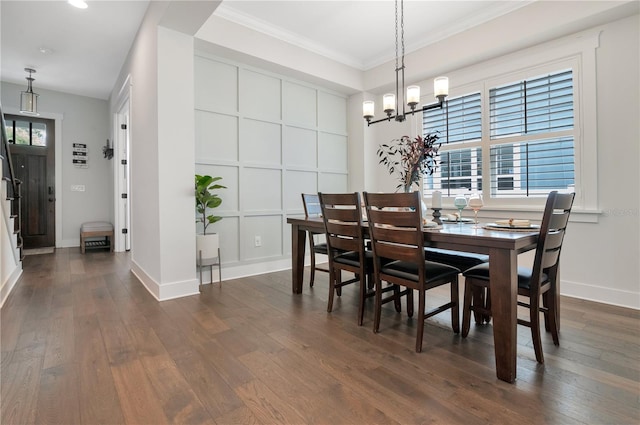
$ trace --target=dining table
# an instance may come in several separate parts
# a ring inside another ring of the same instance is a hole
[[[488,254],[491,279],[490,284],[496,370],[496,374],[499,379],[512,384],[516,379],[517,337],[517,264],[518,254],[535,249],[538,237],[538,231],[516,231],[492,230],[463,223],[444,223],[434,228],[423,228],[425,244],[431,247],[460,251]],[[324,224],[322,218],[307,218],[287,217],[287,223],[291,225],[292,267],[292,293],[302,294],[306,240],[307,232],[324,233]],[[365,233],[368,227],[367,223],[363,222]]]

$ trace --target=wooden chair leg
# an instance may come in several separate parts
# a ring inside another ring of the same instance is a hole
[[[394,298],[394,305],[396,312],[400,313],[401,311],[401,291],[399,286],[394,284],[393,286]]]
[[[407,288],[407,293],[406,297],[407,297],[406,301],[407,305],[407,313],[408,317],[413,317],[414,311],[413,289]]]
[[[480,286],[472,285],[471,290],[473,295],[472,298],[472,305],[476,306],[485,307],[485,301],[484,288]],[[482,324],[484,320],[483,314],[479,311],[473,311],[475,322],[477,324]]]
[[[329,275],[330,273],[329,281],[330,285],[329,290],[328,304],[327,308],[327,312],[331,312],[332,310],[333,303],[334,299],[334,294],[336,291],[336,274],[335,270],[331,269]]]
[[[374,319],[373,332],[378,334],[381,316],[382,298],[382,285],[380,280],[376,278],[375,283],[375,295],[374,300],[375,298],[374,313]]]
[[[358,325],[361,326],[363,325],[364,312],[364,308],[366,296],[367,288],[367,280],[369,280],[367,275],[361,275],[359,285],[359,300],[358,321]]]
[[[490,289],[488,286],[486,289],[486,293],[484,299],[484,306],[486,310],[490,312],[491,310],[491,298]],[[491,320],[491,315],[489,314],[484,314],[483,316],[484,322],[489,323]]]
[[[556,321],[557,313],[556,309],[557,305],[557,300],[554,299],[555,297],[553,293],[552,294],[553,289],[544,294],[548,299],[548,309],[547,320],[545,320],[545,324],[550,330],[553,339],[554,345],[559,346],[559,334],[557,320]]]
[[[418,317],[416,341],[416,352],[419,353],[422,351],[422,346],[425,321],[425,291],[421,289],[418,293],[419,300],[418,305]]]
[[[532,297],[530,300],[530,323],[532,339],[533,344],[537,362],[543,364],[544,362],[544,358],[542,350],[542,345],[540,331],[540,325],[539,296],[537,297]]]
[[[310,275],[310,287],[314,287],[315,274],[316,268],[315,255],[313,239],[313,235],[314,234],[310,233],[308,235],[309,239],[310,257],[311,266]]]
[[[460,331],[459,303],[459,293],[458,276],[456,276],[454,280],[450,284],[451,288],[451,302],[454,304],[451,308],[451,316],[452,326],[454,333],[459,333]]]
[[[469,332],[471,317],[471,308],[473,296],[472,283],[470,278],[466,278],[465,281],[464,297],[463,306],[462,331],[462,337],[467,337]]]

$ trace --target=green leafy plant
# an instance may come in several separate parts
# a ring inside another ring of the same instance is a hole
[[[222,177],[212,177],[208,175],[199,175],[195,174],[195,193],[196,211],[198,215],[196,222],[203,222],[204,234],[207,234],[207,229],[208,225],[219,221],[223,218],[212,214],[207,216],[207,210],[219,207],[223,200],[215,193],[212,191],[226,188],[225,186],[215,183],[222,179]]]

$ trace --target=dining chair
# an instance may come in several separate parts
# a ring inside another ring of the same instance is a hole
[[[373,253],[365,249],[364,229],[362,225],[361,198],[358,192],[353,193],[318,193],[323,219],[325,226],[329,260],[330,288],[327,311],[331,312],[333,308],[334,294],[341,295],[342,287],[354,283],[359,283],[359,301],[358,324],[363,325],[365,299],[374,296],[374,291],[369,289],[373,274]],[[397,286],[391,286],[380,289],[380,293],[394,291],[392,295],[386,298],[385,302],[394,301],[396,310],[400,311],[400,298],[402,294]],[[342,271],[354,273],[354,278],[342,280]]]
[[[450,309],[452,328],[455,333],[459,332],[458,276],[461,271],[457,268],[425,259],[424,238],[419,193],[364,193],[364,197],[369,225],[369,234],[372,241],[376,290],[374,324],[374,333],[379,331],[382,305],[378,289],[384,281],[407,288],[408,294],[407,299],[413,307],[413,291],[418,290],[418,325],[415,350],[421,353],[425,320],[434,315]],[[426,290],[450,283],[450,301],[430,311],[426,311]]]
[[[315,278],[315,271],[319,271],[328,273],[329,269],[327,268],[316,266],[316,254],[328,255],[327,245],[326,243],[317,241],[316,238],[321,234],[316,232],[308,231],[309,244],[310,250],[310,259],[311,263],[310,270],[310,286],[313,287]],[[318,195],[316,194],[308,194],[302,193],[302,197],[305,215],[305,219],[312,218],[317,218],[321,216],[321,208]]]
[[[539,231],[534,260],[532,268],[518,267],[518,295],[528,298],[528,302],[518,301],[518,306],[529,308],[529,320],[518,318],[518,324],[530,327],[537,362],[544,363],[541,339],[539,314],[543,312],[545,323],[545,328],[551,332],[554,344],[559,346],[559,340],[557,319],[558,309],[557,285],[560,255],[564,237],[575,195],[574,193],[561,194],[556,191],[551,191],[547,198]],[[471,311],[479,313],[481,317],[489,318],[491,314],[490,293],[486,292],[485,299],[478,298],[484,289],[488,289],[490,280],[489,269],[489,263],[484,263],[464,271],[465,283],[462,336],[467,337],[470,326],[470,315]],[[541,296],[544,305],[539,305]]]

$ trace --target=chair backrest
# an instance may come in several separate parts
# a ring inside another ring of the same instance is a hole
[[[369,225],[369,233],[372,243],[374,258],[374,267],[380,267],[381,259],[397,260],[417,263],[421,282],[425,280],[424,272],[425,268],[424,238],[422,226],[421,207],[421,200],[418,192],[404,193],[370,193],[364,192],[364,199]]]
[[[360,203],[360,194],[357,192],[353,193],[338,193],[334,194],[320,193],[318,195],[321,207],[322,215],[325,226],[328,251],[330,262],[337,255],[346,251],[354,251],[360,253],[360,259],[362,264],[364,256],[364,231],[362,225],[362,219]]]
[[[322,214],[319,198],[318,194],[308,194],[302,193],[302,197],[305,214],[305,218],[316,217],[320,217]]]
[[[575,195],[575,193],[560,194],[556,191],[552,191],[548,195],[542,219],[532,272],[532,278],[530,284],[532,289],[539,285],[541,273],[551,274],[556,272],[560,257],[561,249]]]

